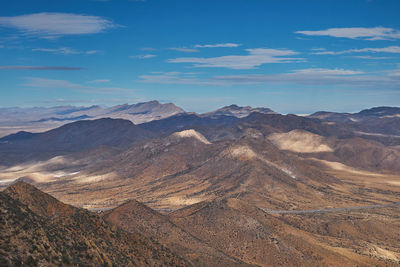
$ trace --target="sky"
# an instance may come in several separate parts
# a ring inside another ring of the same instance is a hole
[[[95,105],[109,106],[126,103],[132,104],[156,99],[163,103],[172,102],[188,111],[205,112],[230,104],[258,107],[267,107],[281,113],[306,114],[321,110],[352,112],[376,106],[400,106],[400,0],[221,0],[215,1],[199,0],[14,0],[3,2],[0,11],[0,107],[19,107],[74,105],[82,106]]]

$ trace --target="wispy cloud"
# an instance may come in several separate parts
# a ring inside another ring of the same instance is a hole
[[[396,53],[400,53],[400,46],[387,46],[389,47],[377,48],[369,48],[355,49],[351,49],[340,51],[321,51],[315,52],[312,54],[321,55],[336,55],[352,53]]]
[[[367,73],[356,70],[332,69],[325,69],[320,68],[316,69],[300,69],[289,73],[275,74],[259,74],[239,75],[217,76],[212,79],[233,84],[257,84],[272,83],[293,84],[297,84],[317,86],[343,86],[348,87],[371,88],[377,89],[380,88],[385,88],[400,89],[400,76],[396,76],[398,69],[389,71],[385,73]]]
[[[45,52],[56,54],[70,55],[77,54],[88,54],[86,55],[100,54],[104,52],[100,50],[96,50],[80,51],[72,48],[66,47],[61,47],[57,48],[36,48],[32,49],[32,51]]]
[[[167,84],[202,84],[203,82],[196,78],[193,78],[193,76],[188,76],[183,73],[179,72],[153,72],[152,74],[139,76],[142,82],[150,83]]]
[[[163,72],[140,76],[142,82],[161,84],[174,84],[216,86],[251,85],[274,84],[289,84],[313,86],[323,86],[349,88],[368,88],[379,89],[383,88],[390,89],[400,89],[400,68],[378,73],[368,73],[358,70],[354,70],[335,68],[337,69],[315,68],[293,70],[295,71],[286,73],[272,74],[252,74],[234,75],[216,76],[204,79],[184,73],[178,72]]]
[[[137,59],[145,59],[157,57],[157,55],[153,54],[143,54],[145,55],[140,55],[130,56],[130,58]]]
[[[195,63],[191,66],[196,67],[216,67],[234,69],[252,69],[261,65],[269,63],[283,63],[303,61],[305,60],[302,58],[298,58],[286,57],[289,56],[296,55],[299,53],[294,51],[286,49],[275,49],[258,48],[254,49],[247,49],[244,51],[248,52],[248,55],[233,55],[209,58],[189,57],[184,57],[167,60],[171,63]]]
[[[64,80],[60,80],[43,78],[33,77],[29,77],[25,83],[22,85],[30,87],[49,88],[58,88],[69,89],[84,88],[84,86]]]
[[[154,72],[148,75],[143,75],[139,76],[141,82],[149,83],[162,84],[179,84],[202,85],[218,85],[222,86],[227,85],[225,82],[205,80],[203,80],[197,77],[196,74],[191,73],[173,72]]]
[[[199,52],[199,50],[197,49],[192,48],[180,47],[172,47],[174,48],[170,48],[168,49],[173,50],[181,52],[189,52],[187,53]]]
[[[22,85],[24,86],[37,88],[66,89],[71,89],[77,91],[94,93],[92,92],[101,93],[115,93],[116,91],[123,92],[130,92],[133,90],[128,90],[124,88],[114,87],[105,87],[89,86],[81,84],[71,82],[66,80],[52,79],[36,77],[27,77],[26,82]]]
[[[89,55],[98,54],[102,54],[105,52],[101,50],[87,50],[89,51],[85,51],[84,53]]]
[[[61,47],[59,48],[36,48],[32,49],[32,51],[47,52],[57,54],[62,54],[66,55],[75,54],[79,54],[80,52],[74,49],[66,47]]]
[[[353,27],[349,28],[332,28],[324,30],[310,31],[296,31],[296,33],[311,36],[326,36],[342,38],[358,39],[369,40],[389,40],[400,39],[400,31],[392,28],[380,27],[365,28],[363,27]]]
[[[34,13],[36,14],[31,14],[9,17],[0,17],[0,26],[5,27],[14,28],[27,35],[36,36],[44,38],[54,38],[66,35],[78,35],[99,33],[118,26],[110,20],[101,17],[66,13]]]
[[[365,73],[363,71],[353,70],[337,69],[339,68],[334,69],[318,68],[309,68],[307,69],[300,69],[295,71],[295,73],[303,74],[308,75],[318,74],[327,75],[356,75]]]
[[[142,47],[144,48],[140,48],[140,50],[145,51],[157,51],[158,49],[151,47]]]
[[[93,80],[86,83],[107,83],[111,81],[110,79],[96,79],[98,80]]]
[[[202,45],[198,44],[193,47],[197,48],[232,48],[241,46],[241,44],[231,43],[221,43],[217,44],[208,44]]]
[[[4,66],[0,66],[0,70],[63,70],[70,71],[81,70],[84,68],[77,67],[73,67],[55,66],[19,66],[11,65],[8,65]]]
[[[366,55],[362,56],[351,56],[354,58],[362,59],[377,60],[392,59],[392,57],[378,57]]]

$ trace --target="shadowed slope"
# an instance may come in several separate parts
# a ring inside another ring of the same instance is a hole
[[[101,146],[124,147],[132,145],[136,142],[150,137],[152,134],[126,120],[116,119],[100,119],[98,120],[89,120],[74,122],[46,132],[34,134],[26,134],[19,133],[9,136],[0,139],[0,165],[9,165],[12,163],[20,163],[26,161],[35,161],[42,160],[59,155],[64,155],[69,153],[81,151]]]

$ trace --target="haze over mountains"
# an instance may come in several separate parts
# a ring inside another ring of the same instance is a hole
[[[0,185],[5,191],[1,193],[3,210],[12,215],[5,217],[8,223],[16,228],[25,223],[18,214],[26,214],[38,229],[50,229],[45,218],[52,218],[50,224],[59,222],[60,227],[53,231],[61,231],[64,226],[76,233],[71,240],[79,240],[84,227],[98,224],[105,236],[92,231],[87,241],[90,245],[81,256],[73,257],[75,251],[69,246],[66,260],[73,263],[86,262],[85,256],[104,264],[105,257],[86,252],[98,245],[94,240],[105,239],[108,245],[101,247],[101,254],[116,262],[130,261],[129,243],[133,234],[142,241],[136,241],[138,260],[147,253],[154,253],[159,261],[147,262],[148,266],[160,263],[202,266],[212,266],[216,263],[225,266],[331,266],[338,262],[343,266],[397,266],[400,260],[398,209],[400,201],[400,135],[400,109],[387,107],[374,108],[354,114],[345,114],[321,112],[308,116],[282,115],[265,108],[240,107],[233,105],[205,114],[186,113],[169,103],[166,115],[160,111],[162,104],[151,102],[161,118],[155,119],[151,110],[146,115],[151,121],[140,123],[118,118],[101,118],[80,120],[40,133],[19,132],[0,138]],[[19,258],[12,255],[2,257],[4,262],[38,260],[39,255],[49,255],[49,262],[58,263],[63,260],[53,242],[41,234],[36,246],[51,246],[55,252],[51,255],[42,250],[29,251],[26,243],[14,253],[24,253],[32,258]],[[36,233],[30,228],[14,239],[7,235],[9,242],[18,242],[18,237],[30,241]],[[32,184],[66,204],[61,204],[56,200],[25,184]],[[110,249],[116,241],[115,234],[124,240],[117,249]],[[85,225],[74,228],[79,216],[83,216]],[[134,116],[129,106],[119,106],[118,111],[129,110],[129,116]],[[102,212],[99,217],[81,208]],[[169,249],[164,250],[156,245],[154,239]],[[134,106],[150,106],[146,103]],[[112,227],[119,229],[118,235]]]
[[[136,124],[164,118],[180,113],[185,111],[171,103],[161,104],[157,101],[150,101],[131,105],[126,104],[114,106],[107,108],[99,106],[82,107],[70,106],[61,106],[46,108],[39,107],[31,108],[0,108],[0,136],[15,132],[15,129],[23,129],[36,131],[41,131],[57,127],[70,122],[86,119],[113,118],[119,118],[129,120]]]

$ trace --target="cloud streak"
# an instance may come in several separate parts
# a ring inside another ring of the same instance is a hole
[[[96,79],[98,80],[93,80],[86,83],[107,83],[111,81],[110,79]]]
[[[199,50],[197,49],[192,48],[180,47],[173,47],[168,49],[173,50],[181,52],[193,53],[194,52],[199,52]]]
[[[83,70],[84,68],[77,67],[73,67],[55,66],[20,66],[6,65],[4,66],[0,66],[0,70],[55,70],[70,71]]]
[[[400,39],[400,31],[392,28],[380,27],[365,28],[363,27],[353,27],[349,28],[332,28],[324,30],[310,31],[297,31],[294,33],[310,36],[327,36],[339,38],[359,39],[368,40],[389,40]]]
[[[0,26],[3,27],[14,28],[27,35],[40,37],[43,38],[55,38],[67,35],[76,35],[93,34],[103,32],[106,30],[117,27],[116,24],[109,20],[101,17],[66,13],[48,13],[44,12],[42,13],[37,13],[17,16],[9,17],[0,17]]]
[[[84,86],[77,84],[64,80],[60,80],[43,78],[33,77],[29,77],[27,82],[22,85],[30,87],[51,88],[58,88],[69,89],[84,88]]]
[[[400,53],[400,46],[387,46],[389,47],[377,48],[369,48],[355,49],[351,49],[340,51],[321,51],[315,52],[312,54],[321,55],[336,55],[352,53]]]
[[[286,57],[289,56],[296,55],[300,53],[291,50],[285,49],[277,49],[257,48],[255,49],[248,49],[244,50],[249,54],[247,55],[233,55],[209,58],[191,57],[184,57],[172,59],[167,60],[170,63],[193,63],[192,67],[213,68],[245,69],[252,69],[267,63],[284,63],[304,61],[304,58],[298,58]]]
[[[364,72],[355,70],[332,69],[315,68],[317,69],[300,69],[289,73],[275,74],[259,74],[239,75],[217,76],[211,79],[232,84],[268,84],[272,83],[304,85],[319,86],[337,86],[348,87],[371,88],[378,89],[383,88],[400,89],[400,73],[399,69],[393,70],[378,74]]]
[[[143,54],[145,55],[140,55],[130,56],[130,58],[135,59],[145,59],[157,57],[157,55],[153,54]]]
[[[56,54],[70,55],[77,54],[85,54],[90,55],[102,53],[102,51],[98,50],[79,51],[68,47],[61,47],[57,48],[36,48],[32,49],[32,51],[39,52],[46,52]]]
[[[162,84],[170,84],[193,85],[200,85],[207,86],[212,85],[223,86],[227,85],[226,82],[206,80],[202,80],[197,77],[193,73],[171,72],[154,72],[148,75],[143,75],[139,76],[141,82],[147,83]]]
[[[198,44],[193,47],[197,48],[232,48],[241,46],[241,44],[231,43],[221,43],[217,44],[208,44],[202,45]]]
[[[140,76],[142,82],[148,83],[165,84],[173,84],[217,86],[252,85],[288,84],[312,86],[333,86],[345,88],[379,89],[383,88],[388,89],[400,89],[400,68],[380,73],[368,73],[358,70],[315,68],[293,70],[294,71],[286,73],[274,74],[252,74],[234,75],[216,76],[205,79],[179,72],[167,72],[155,73]]]
[[[22,85],[27,87],[40,88],[63,89],[71,89],[76,91],[92,93],[94,92],[99,93],[115,93],[116,91],[123,92],[127,92],[130,91],[124,88],[114,87],[104,87],[90,86],[69,82],[71,81],[64,80],[52,79],[36,77],[27,77],[26,79],[27,81]],[[97,80],[99,83],[103,83],[98,81],[106,82],[106,80]]]

